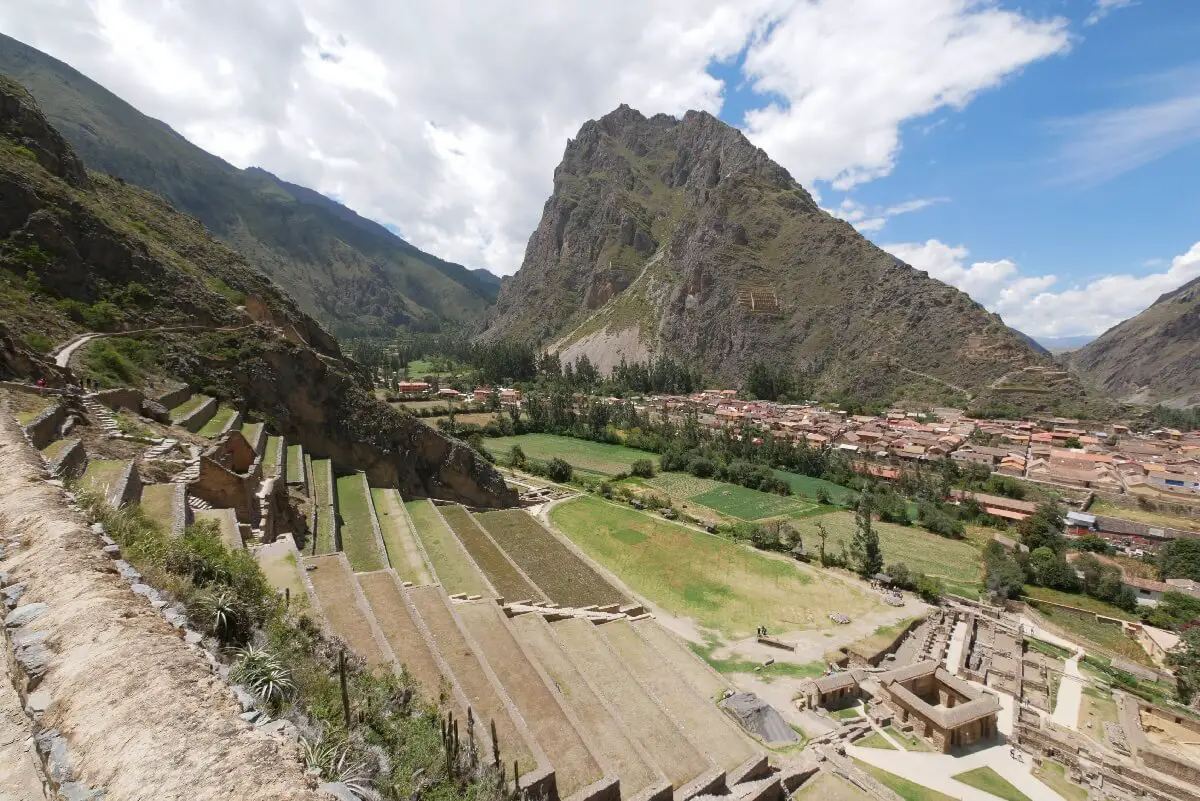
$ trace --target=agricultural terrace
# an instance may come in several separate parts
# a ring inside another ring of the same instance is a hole
[[[874,521],[872,528],[878,534],[885,564],[903,563],[912,571],[918,571],[960,582],[970,583],[979,581],[981,570],[981,555],[979,549],[969,541],[944,538],[915,526],[908,526]],[[823,525],[828,535],[825,545],[827,553],[839,554],[844,544],[848,550],[855,528],[855,515],[849,512],[835,512],[815,518],[800,520],[794,524],[803,539],[805,551],[812,556],[819,555],[820,547],[817,524]]]
[[[339,511],[341,518],[340,535],[341,545],[354,572],[370,572],[387,567],[386,561],[377,544],[371,507],[366,492],[366,485],[363,474],[355,473],[337,478],[336,482]]]
[[[857,502],[858,495],[855,491],[829,481],[800,474],[777,469],[773,471],[776,477],[786,482],[794,494],[815,500],[820,489],[824,489],[833,503],[844,505],[851,505]]]
[[[302,445],[297,444],[287,446],[286,450],[287,478],[289,483],[298,483],[303,481],[304,466]]]
[[[385,488],[372,488],[370,491],[391,565],[402,579],[419,585],[433,583],[434,579],[422,555],[406,514],[398,490]]]
[[[542,592],[530,583],[507,558],[502,550],[490,539],[465,508],[458,506],[444,506],[439,509],[444,519],[499,594],[509,601],[542,600]]]
[[[405,503],[418,537],[428,556],[437,579],[449,594],[464,593],[471,595],[486,595],[491,594],[479,572],[469,560],[462,547],[431,502],[427,500],[414,500]]]
[[[480,514],[475,517],[506,552],[552,601],[562,606],[575,607],[627,602],[623,595],[589,565],[528,514],[520,510],[505,510]]]
[[[1073,607],[1106,616],[1129,621],[1136,621],[1140,619],[1136,614],[1126,611],[1114,605],[1081,593],[1067,593],[1049,588],[1032,585],[1025,585],[1023,594],[1034,599]]]
[[[469,412],[455,415],[454,420],[457,425],[476,425],[482,427],[486,426],[495,420],[496,413],[492,412]],[[449,420],[449,415],[426,418],[427,424],[436,427],[442,420]]]
[[[220,435],[233,418],[236,413],[236,409],[221,403],[214,415],[198,432],[199,436],[211,438]]]
[[[143,486],[140,502],[140,506],[147,517],[169,532],[173,529],[175,511],[174,504],[178,485],[171,483],[151,484]]]
[[[789,560],[769,556],[729,541],[590,496],[556,506],[550,513],[552,523],[592,558],[621,577],[633,590],[672,614],[694,618],[701,625],[736,638],[747,636],[760,624],[776,630],[793,630],[829,626],[827,613],[838,610],[855,617],[873,607],[876,602],[865,592],[824,573],[809,570]]]
[[[198,394],[192,396],[187,400],[170,410],[170,420],[179,420],[186,417],[194,412],[211,399],[207,396]]]
[[[1097,651],[1153,667],[1153,663],[1139,643],[1125,634],[1121,625],[1113,622],[1101,622],[1091,613],[1067,610],[1034,601],[1032,605],[1047,623],[1050,630],[1063,632],[1071,639],[1079,642],[1090,651]]]
[[[91,459],[81,480],[82,487],[106,498],[110,496],[123,474],[128,462],[121,460],[113,460]]]
[[[263,457],[263,467],[265,475],[277,475],[279,466],[278,458],[281,436],[268,436]]]
[[[316,510],[316,553],[331,553],[336,550],[334,509],[330,505],[330,490],[333,480],[331,459],[317,459],[311,461],[312,487],[312,501]]]
[[[505,460],[513,445],[519,445],[527,457],[537,460],[544,461],[557,457],[569,463],[577,470],[595,474],[609,476],[628,471],[635,460],[648,459],[658,465],[658,456],[652,453],[619,445],[600,443],[549,434],[526,434],[517,436],[493,438],[485,441],[485,448],[499,460]]]
[[[257,444],[259,438],[264,427],[264,423],[249,423],[243,422],[240,429],[243,435],[252,446]]]

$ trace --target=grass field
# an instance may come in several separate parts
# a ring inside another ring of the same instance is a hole
[[[979,550],[968,541],[943,538],[916,526],[903,526],[875,521],[872,529],[878,533],[885,564],[904,563],[909,569],[966,583],[977,582],[981,569],[981,555]],[[803,537],[806,553],[818,555],[820,546],[816,525],[819,521],[829,534],[826,543],[826,553],[838,553],[844,542],[848,548],[855,529],[854,514],[849,512],[835,512],[815,518],[799,520],[794,524]]]
[[[196,520],[210,520],[215,523],[222,541],[231,551],[245,548],[236,519],[232,514],[232,510],[226,509],[211,509],[209,510],[196,510],[195,515]]]
[[[1096,498],[1088,510],[1091,514],[1107,516],[1136,521],[1158,526],[1194,531],[1200,531],[1200,521],[1188,518],[1164,514],[1139,508],[1128,508],[1114,504],[1101,498]]]
[[[371,493],[386,548],[391,565],[403,580],[418,584],[433,583],[433,577],[422,555],[402,505],[399,493],[396,489],[372,488]]]
[[[10,405],[19,424],[23,426],[29,424],[43,412],[55,403],[55,399],[21,392],[12,392],[10,396]]]
[[[303,448],[298,444],[293,445],[289,445],[286,450],[287,478],[288,483],[302,483],[304,479],[304,473]]]
[[[858,759],[854,759],[855,764],[874,778],[895,792],[906,801],[958,801],[952,797],[898,776]]]
[[[84,488],[97,493],[107,499],[124,473],[127,462],[122,460],[111,460],[93,459],[88,462],[86,470],[81,480],[81,484]]]
[[[792,496],[781,496],[735,485],[727,484],[693,497],[693,501],[727,515],[744,520],[759,520],[767,518],[786,516],[797,516],[815,510],[817,506]]]
[[[542,600],[543,596],[540,590],[525,579],[504,554],[487,536],[465,508],[458,506],[444,506],[439,509],[444,519],[499,594],[508,601]]]
[[[874,797],[835,773],[823,771],[817,773],[804,783],[791,798],[801,801],[872,801]]]
[[[829,714],[833,719],[841,721],[852,720],[859,718],[861,716],[857,708],[851,707],[842,709],[829,712]]]
[[[340,536],[342,548],[355,572],[370,572],[387,567],[386,561],[377,544],[370,504],[367,497],[363,475],[356,473],[336,478],[337,494],[341,519]]]
[[[1086,613],[1078,613],[1042,604],[1035,604],[1037,611],[1048,621],[1069,633],[1071,638],[1079,641],[1085,646],[1122,657],[1147,666],[1154,665],[1142,647],[1134,639],[1124,634],[1120,625],[1098,622],[1093,615]]]
[[[590,566],[556,538],[531,516],[520,510],[506,510],[480,514],[475,517],[506,552],[552,601],[563,606],[575,607],[627,602],[626,598]]]
[[[277,475],[279,467],[279,449],[281,437],[277,436],[268,436],[263,457],[263,466],[265,475]]]
[[[455,415],[455,422],[459,425],[476,425],[481,427],[486,426],[495,419],[497,413],[491,412],[469,412]],[[429,418],[425,418],[425,422],[429,425],[436,428],[441,420],[449,420],[448,415]]]
[[[498,459],[506,458],[513,445],[519,445],[527,457],[538,460],[548,460],[555,457],[561,458],[578,470],[599,475],[612,475],[622,472],[627,472],[634,461],[646,458],[658,464],[658,455],[619,445],[606,444],[547,434],[526,434],[517,436],[496,438],[485,440],[485,447]]]
[[[333,553],[336,549],[335,522],[333,508],[329,505],[330,489],[333,480],[331,460],[326,459],[311,460],[312,485],[311,490],[313,502],[316,508],[316,553]]]
[[[236,413],[236,409],[222,403],[212,418],[197,432],[199,436],[206,437],[215,437],[221,434],[225,427],[233,418]]]
[[[551,521],[587,554],[622,578],[632,589],[672,613],[692,617],[702,625],[732,636],[746,636],[759,624],[781,631],[825,627],[828,611],[843,611],[852,616],[876,605],[874,600],[863,592],[821,573],[805,571],[789,560],[773,558],[720,538],[587,496],[558,506],[551,513]]]
[[[392,403],[392,407],[403,408],[413,411],[431,409],[437,409],[448,410],[449,406],[445,400],[421,400],[417,401],[397,401]]]
[[[448,528],[430,501],[425,500],[406,501],[405,506],[408,511],[422,545],[431,562],[437,579],[449,594],[463,593],[485,595],[489,592],[476,568],[469,562],[452,531]]]
[[[1087,801],[1089,791],[1069,780],[1065,766],[1061,763],[1046,759],[1038,766],[1033,769],[1032,774],[1059,795],[1068,801]]]
[[[168,532],[172,530],[174,522],[174,502],[178,486],[173,483],[162,483],[160,484],[150,484],[143,486],[139,503],[147,517]]]
[[[872,732],[871,734],[853,743],[859,746],[879,749],[884,750],[896,750],[895,746],[882,735],[877,732]]]
[[[990,794],[1009,801],[1032,801],[1028,797],[990,767],[983,766],[952,776],[953,779]]]
[[[812,500],[816,499],[819,489],[824,488],[830,499],[833,503],[847,505],[856,503],[858,495],[855,491],[837,484],[821,479],[781,470],[773,470],[776,476],[788,483],[795,495],[802,496]]]
[[[1026,585],[1024,589],[1024,595],[1035,599],[1074,607],[1106,616],[1128,621],[1139,621],[1138,616],[1113,605],[1081,593],[1068,593],[1048,588],[1031,585]]]
[[[903,746],[904,750],[911,751],[927,752],[932,750],[924,741],[917,737],[899,730],[892,726],[888,726],[884,731]]]
[[[197,394],[170,410],[169,414],[172,421],[179,420],[188,416],[210,400],[209,396]]]

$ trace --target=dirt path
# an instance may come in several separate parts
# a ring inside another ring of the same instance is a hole
[[[315,801],[324,797],[308,789],[294,749],[240,723],[239,707],[232,693],[144,599],[130,592],[99,549],[100,543],[79,514],[70,510],[62,491],[40,480],[43,467],[0,402],[0,536],[21,538],[24,547],[10,551],[2,564],[13,582],[26,583],[22,604],[47,603],[46,612],[22,630],[47,633],[52,656],[39,688],[51,699],[41,725],[65,733],[72,763],[79,779],[91,787],[105,789],[109,801],[231,801],[235,799]]]

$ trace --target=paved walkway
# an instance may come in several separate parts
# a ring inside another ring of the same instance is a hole
[[[1008,744],[998,739],[997,744],[962,755],[952,755],[918,752],[894,751],[860,747],[847,743],[846,754],[914,782],[964,801],[997,801],[996,797],[955,780],[951,776],[983,766],[990,767],[1034,801],[1063,801],[1060,797],[1030,773],[1034,764],[1030,756],[1025,755],[1022,763],[1011,758]]]
[[[1080,658],[1084,655],[1084,651],[1080,648],[1073,657],[1064,662],[1064,672],[1059,686],[1052,718],[1053,722],[1072,730],[1076,730],[1082,698],[1082,692],[1085,681],[1078,667]]]

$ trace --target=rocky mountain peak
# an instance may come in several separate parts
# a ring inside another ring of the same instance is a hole
[[[23,86],[12,80],[0,75],[0,134],[12,141],[18,148],[22,148],[49,172],[63,179],[73,186],[84,186],[88,183],[87,173],[82,163],[62,136],[49,124],[35,100]]]

